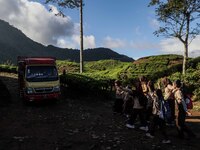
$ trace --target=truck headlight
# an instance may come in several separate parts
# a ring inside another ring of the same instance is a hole
[[[26,92],[27,94],[31,94],[35,92],[34,91],[33,88],[29,87],[27,89],[26,87]]]
[[[60,92],[60,86],[55,86],[53,91],[56,92]]]

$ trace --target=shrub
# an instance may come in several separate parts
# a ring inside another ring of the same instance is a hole
[[[108,92],[112,92],[112,80],[100,79],[94,79],[90,77],[83,75],[77,74],[73,74],[69,73],[65,75],[61,75],[60,78],[61,85],[65,85],[66,88],[67,86],[68,91],[70,91],[69,95],[67,96],[70,96],[70,94],[75,95],[77,95],[78,93],[79,96],[84,95],[92,95],[105,96],[109,96]]]

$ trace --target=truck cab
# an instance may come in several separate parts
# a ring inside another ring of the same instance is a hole
[[[60,85],[58,71],[56,65],[56,59],[52,57],[21,57],[19,56],[17,60],[18,60],[18,74],[19,92],[20,98],[27,102],[36,101],[48,100],[53,99],[59,99],[60,95]]]

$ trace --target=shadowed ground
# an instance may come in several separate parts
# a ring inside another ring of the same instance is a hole
[[[99,98],[91,97],[79,97],[79,99],[75,99],[66,98],[67,91],[64,87],[62,90],[63,94],[61,99],[57,102],[36,104],[29,106],[24,105],[18,97],[17,90],[18,92],[17,78],[15,74],[6,74],[0,73],[0,79],[6,86],[6,87],[0,82],[1,86],[0,101],[0,150],[71,150],[107,150],[112,149],[121,150],[119,149],[128,150],[146,150],[157,149],[180,150],[184,149],[191,150],[195,150],[200,149],[199,139],[200,135],[200,112],[194,111],[192,117],[187,118],[187,125],[197,134],[197,138],[193,139],[187,139],[181,140],[176,137],[177,133],[175,127],[167,127],[168,134],[172,142],[171,144],[162,144],[160,132],[156,132],[156,136],[154,139],[150,139],[145,136],[145,132],[138,129],[134,129],[130,130],[125,127],[125,117],[120,115],[112,115],[112,106],[113,102],[109,100],[104,100],[100,101]]]

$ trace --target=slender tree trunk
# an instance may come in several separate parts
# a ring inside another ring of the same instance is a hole
[[[186,27],[186,35],[184,43],[184,48],[183,63],[183,67],[182,74],[185,75],[186,73],[186,71],[187,67],[186,69],[187,64],[188,52],[188,41],[189,35],[190,21],[190,15],[191,14],[187,13],[185,15],[187,19],[187,20],[186,24],[187,22]]]
[[[84,69],[82,68],[84,67],[83,64],[83,0],[79,1],[81,2],[80,6],[81,4],[80,9],[80,73],[82,73]]]
[[[184,49],[183,62],[182,74],[185,75],[186,73],[186,67],[188,55],[188,44],[186,43],[184,43]]]

